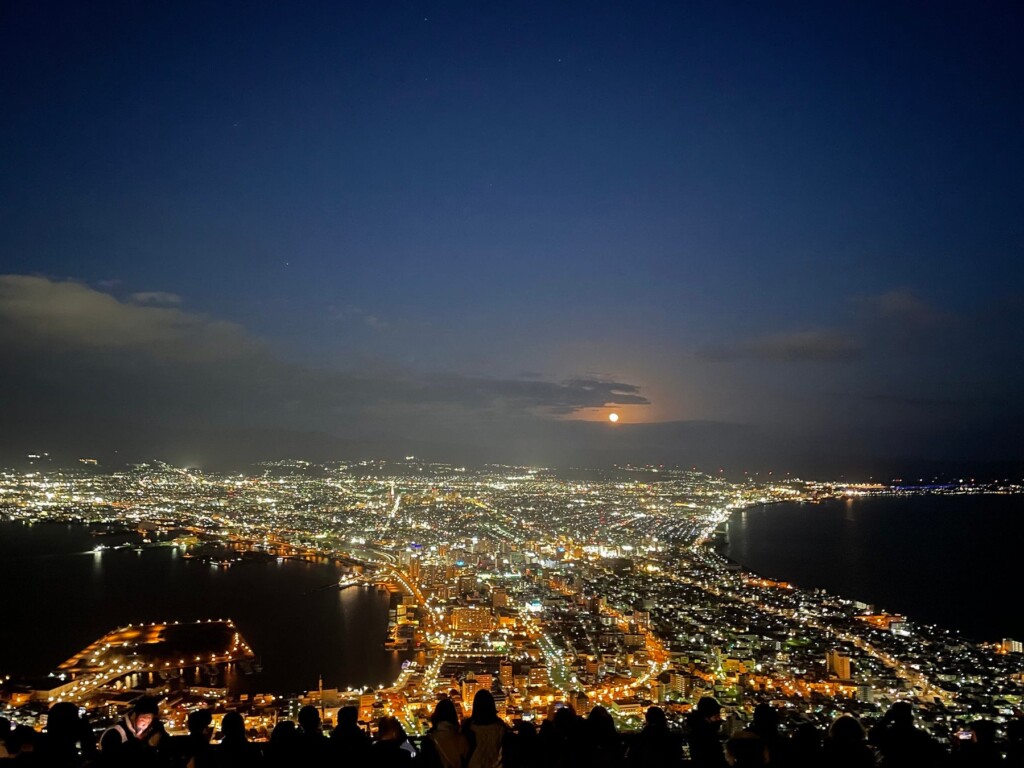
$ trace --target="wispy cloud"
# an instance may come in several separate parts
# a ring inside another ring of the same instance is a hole
[[[51,354],[73,349],[108,350],[133,349],[149,356],[205,359],[235,354],[257,344],[240,326],[176,308],[120,301],[113,296],[72,280],[56,281],[36,276],[0,275],[0,342],[9,347],[45,347]]]
[[[941,312],[909,290],[893,290],[881,294],[855,297],[853,302],[868,318],[918,327],[931,327],[949,316]]]
[[[793,332],[772,334],[733,343],[707,346],[698,350],[698,355],[706,359],[722,361],[729,361],[746,359],[778,363],[798,363],[844,361],[857,357],[862,351],[862,343],[851,335],[831,329],[816,329]]]
[[[374,330],[379,331],[385,330],[391,327],[390,323],[373,313],[367,311],[357,306],[347,305],[349,306],[339,307],[333,305],[328,308],[328,313],[335,319],[351,323],[358,323]]]
[[[170,411],[201,421],[227,415],[252,421],[300,419],[320,427],[343,426],[373,414],[407,418],[439,408],[466,414],[560,414],[609,405],[644,405],[649,403],[635,384],[588,377],[556,380],[469,376],[458,373],[426,373],[414,370],[341,370],[298,365],[276,356],[271,348],[239,326],[178,308],[123,301],[78,282],[11,275],[0,277],[0,352],[24,360],[24,367],[47,379],[47,388],[69,391],[61,396],[72,399],[83,396],[79,382],[86,381],[106,392],[108,401],[120,399],[141,418],[157,421]],[[32,400],[29,389],[19,395]],[[354,315],[366,322],[366,314]]]
[[[181,297],[174,293],[158,291],[151,291],[147,292],[137,292],[130,295],[129,300],[134,303],[145,305],[168,306],[177,306],[181,304]]]

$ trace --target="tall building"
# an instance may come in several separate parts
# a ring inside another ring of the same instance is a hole
[[[892,619],[889,625],[890,632],[897,635],[904,636],[909,636],[912,634],[910,624],[906,620],[901,617]]]
[[[514,674],[512,662],[504,658],[499,665],[499,676],[502,687],[508,690],[513,689],[513,676]]]
[[[585,716],[592,710],[592,704],[588,696],[584,691],[573,691],[568,694],[568,702],[573,708],[578,716]]]
[[[507,712],[508,698],[502,689],[500,685],[492,684],[491,688],[491,692],[494,699],[496,708],[500,716],[505,716]]]
[[[694,688],[694,678],[690,675],[672,669],[668,674],[669,678],[668,683],[668,690],[679,695],[686,700],[690,698]]]
[[[839,651],[832,649],[826,655],[827,671],[830,676],[833,676],[841,680],[847,680],[851,679],[851,659],[847,656],[842,655]]]
[[[478,690],[482,688],[474,673],[470,672],[463,680],[461,686],[461,694],[464,708],[471,710],[472,706],[473,698]]]
[[[1008,638],[1004,638],[1001,643],[1000,648],[1003,653],[1020,653],[1024,652],[1024,643]]]
[[[532,666],[529,671],[529,684],[532,686],[540,686],[548,684],[548,672],[545,666]]]

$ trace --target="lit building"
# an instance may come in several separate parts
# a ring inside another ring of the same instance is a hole
[[[499,665],[499,677],[501,684],[505,689],[509,689],[513,688],[513,674],[514,674],[512,662],[506,659],[501,661]]]
[[[827,670],[828,674],[842,680],[847,680],[851,679],[851,660],[848,656],[844,656],[836,650],[831,650],[826,654]]]
[[[548,674],[547,669],[543,666],[532,666],[529,671],[529,684],[532,686],[542,686],[548,684]]]
[[[461,686],[461,694],[464,707],[471,711],[473,698],[478,690],[485,688],[471,671],[463,680]]]
[[[568,702],[579,716],[585,716],[591,711],[592,705],[588,696],[584,691],[573,691],[569,693]]]
[[[466,607],[460,606],[452,609],[451,624],[453,631],[476,633],[487,633],[493,628],[493,618],[489,609],[473,607]]]
[[[1024,643],[1008,638],[1004,638],[1000,644],[1000,648],[1003,653],[1020,653],[1024,652]]]
[[[690,698],[694,687],[694,678],[690,675],[681,673],[673,670],[668,673],[668,690],[687,700]]]

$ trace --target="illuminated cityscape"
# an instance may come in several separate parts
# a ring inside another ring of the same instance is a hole
[[[392,595],[387,634],[364,641],[407,652],[401,675],[376,689],[319,688],[238,695],[218,671],[255,665],[261,651],[245,643],[245,627],[197,616],[168,617],[169,624],[118,628],[55,668],[47,686],[31,687],[10,668],[4,694],[7,715],[30,723],[54,701],[71,701],[102,717],[133,694],[150,691],[164,696],[168,724],[182,729],[186,713],[198,705],[242,711],[251,727],[264,732],[304,703],[321,707],[329,721],[341,706],[356,706],[367,723],[384,714],[398,717],[409,734],[423,733],[437,696],[448,695],[469,715],[476,690],[489,689],[507,721],[543,719],[554,704],[570,703],[579,714],[605,706],[624,730],[639,729],[645,708],[657,703],[679,720],[700,697],[713,695],[743,723],[759,700],[825,724],[841,712],[873,713],[898,700],[918,701],[941,725],[990,709],[1009,717],[1024,693],[1020,642],[999,638],[980,642],[820,590],[809,591],[747,572],[719,553],[728,518],[736,509],[782,501],[814,503],[832,498],[924,492],[910,487],[804,481],[796,478],[734,482],[708,474],[661,467],[631,467],[566,473],[540,468],[493,466],[477,469],[421,462],[411,457],[402,462],[272,462],[248,474],[218,475],[153,462],[109,475],[85,460],[82,469],[7,472],[0,476],[0,511],[5,519],[33,526],[67,522],[139,534],[142,547],[168,547],[218,568],[232,568],[248,557],[307,559],[337,568],[339,589],[384,589]],[[1020,485],[962,483],[927,490],[941,494],[1021,493]],[[97,544],[92,557],[103,558],[106,545]]]
[[[1019,607],[1024,500],[1024,2],[724,3],[713,0],[439,2],[31,0],[0,7],[0,723],[0,767],[100,768],[1024,768],[1024,614]]]

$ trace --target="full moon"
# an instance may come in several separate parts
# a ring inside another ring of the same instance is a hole
[[[616,413],[613,412],[609,414],[608,418],[610,422],[614,423],[618,421],[620,416]]]

